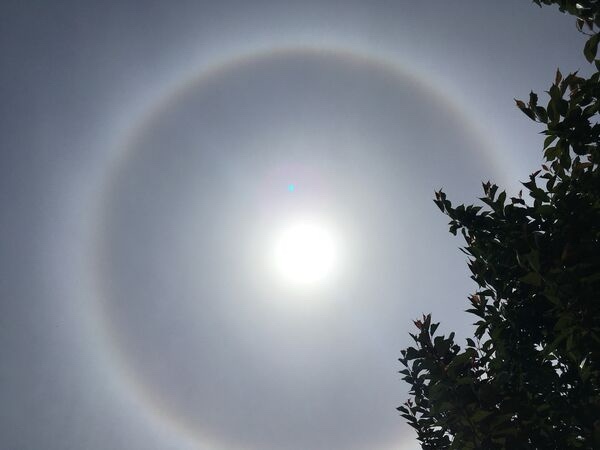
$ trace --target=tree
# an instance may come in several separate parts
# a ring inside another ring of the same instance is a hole
[[[533,0],[538,5],[557,4],[561,11],[575,16],[578,30],[589,35],[584,50],[585,59],[595,64],[595,71],[588,79],[573,72],[564,78],[559,70],[548,92],[549,100],[546,106],[539,105],[537,94],[532,92],[527,103],[517,100],[517,107],[531,119],[543,125],[546,137],[543,146],[545,162],[523,185],[529,198],[522,195],[510,198],[493,183],[483,183],[483,206],[453,206],[443,191],[436,192],[434,203],[450,218],[450,232],[464,236],[472,279],[477,283],[477,291],[469,298],[471,307],[466,312],[477,316],[473,338],[467,338],[464,350],[454,342],[454,335],[436,335],[437,325],[428,314],[416,321],[415,346],[401,351],[402,378],[411,385],[410,399],[398,409],[411,426],[415,428],[423,449],[473,449],[532,448],[543,449],[600,449],[600,120],[600,60],[596,59],[600,25],[600,0]]]

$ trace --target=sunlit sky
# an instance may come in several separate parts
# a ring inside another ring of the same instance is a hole
[[[541,163],[541,130],[514,107],[514,99],[547,89],[558,66],[565,72],[587,68],[581,52],[584,40],[571,19],[550,8],[540,9],[527,0],[395,1],[106,1],[30,1],[3,1],[0,7],[0,196],[3,207],[0,216],[0,448],[30,450],[313,450],[418,449],[415,435],[395,410],[407,397],[408,386],[400,380],[399,351],[410,344],[412,319],[431,311],[442,332],[455,330],[462,340],[474,320],[463,312],[473,287],[459,241],[447,232],[447,220],[432,203],[433,191],[443,187],[453,201],[472,202],[481,195],[481,181],[493,180],[515,193],[521,181]]]

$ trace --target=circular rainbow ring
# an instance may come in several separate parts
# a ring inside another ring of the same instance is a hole
[[[140,117],[135,118],[126,135],[122,137],[113,157],[101,177],[101,185],[94,195],[98,198],[92,199],[92,215],[89,248],[87,254],[90,285],[90,310],[93,327],[93,342],[97,343],[102,353],[102,360],[108,363],[110,371],[120,389],[128,393],[137,411],[143,413],[143,418],[150,420],[152,429],[160,429],[169,435],[176,436],[186,448],[209,450],[232,450],[230,444],[221,443],[207,430],[198,430],[189,424],[187,419],[177,412],[167,408],[157,392],[152,390],[127,362],[128,358],[119,345],[110,316],[106,293],[107,280],[103,278],[99,262],[103,253],[102,244],[103,224],[106,219],[106,210],[115,178],[122,167],[129,163],[134,153],[135,144],[153,122],[165,109],[174,104],[191,90],[200,87],[205,83],[231,71],[235,71],[250,63],[254,64],[279,58],[297,55],[317,56],[322,55],[332,59],[370,67],[386,72],[404,83],[409,83],[425,95],[431,96],[450,114],[459,119],[467,136],[478,144],[483,154],[473,156],[487,158],[497,171],[494,175],[500,178],[510,171],[512,164],[489,142],[475,120],[468,115],[458,102],[427,78],[426,74],[416,73],[384,56],[378,56],[343,48],[285,47],[246,53],[207,66],[197,74],[185,80],[159,97],[159,101]],[[389,448],[397,447],[400,443],[389,443]]]

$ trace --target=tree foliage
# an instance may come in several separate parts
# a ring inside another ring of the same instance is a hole
[[[561,11],[575,16],[578,30],[589,35],[584,50],[585,59],[595,64],[595,72],[587,78],[574,73],[564,76],[558,70],[549,91],[547,105],[540,105],[537,94],[531,93],[527,102],[516,100],[518,108],[531,119],[543,125],[545,163],[523,183],[526,194],[510,198],[493,183],[483,183],[483,206],[453,206],[443,191],[436,192],[435,204],[450,218],[450,232],[464,236],[467,245],[462,249],[469,257],[469,267],[478,289],[469,299],[471,308],[466,311],[477,317],[473,338],[468,338],[464,349],[455,343],[454,335],[436,335],[437,325],[428,314],[416,321],[415,346],[401,351],[402,378],[411,385],[410,399],[398,409],[411,426],[415,428],[423,449],[475,449],[532,448],[543,449],[600,449],[600,120],[600,60],[596,59],[600,33],[600,0],[533,0],[537,5],[557,4]]]

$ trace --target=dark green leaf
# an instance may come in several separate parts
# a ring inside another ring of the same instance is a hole
[[[599,34],[595,34],[587,40],[584,49],[584,54],[588,62],[592,62],[595,58],[597,53],[598,43],[600,36]]]

